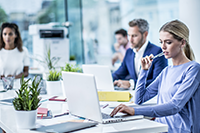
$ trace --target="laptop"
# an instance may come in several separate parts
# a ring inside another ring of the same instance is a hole
[[[30,129],[34,131],[45,132],[54,132],[58,133],[69,132],[76,131],[78,130],[87,128],[92,127],[98,124],[99,123],[79,122],[64,122],[66,123],[62,123],[46,126],[44,126],[37,128]]]
[[[81,117],[91,120],[101,123],[110,123],[123,121],[139,119],[143,118],[143,115],[138,115],[132,116],[121,113],[117,113],[114,117],[110,117],[109,113],[111,113],[113,109],[108,108],[110,107],[102,108],[100,107],[97,89],[96,85],[95,76],[90,74],[71,72],[66,72],[62,71],[62,75],[64,86],[64,93],[66,94],[68,106],[70,114]]]
[[[96,83],[97,85],[97,89],[100,90],[112,91],[113,90],[130,90],[127,88],[123,88],[116,86],[113,85],[113,81],[111,71],[109,67],[109,66],[100,65],[92,64],[94,65],[89,64],[91,65],[82,65],[83,73],[92,74],[95,76]]]

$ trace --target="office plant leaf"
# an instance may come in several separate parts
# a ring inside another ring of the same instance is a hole
[[[60,59],[60,57],[51,57],[51,51],[50,47],[46,47],[47,50],[45,54],[44,53],[44,58],[43,59],[39,58],[32,58],[37,61],[42,65],[43,65],[44,68],[46,68],[46,67],[50,70],[55,69],[55,65],[57,64]]]
[[[36,81],[36,75],[34,79],[35,80],[33,80],[31,85],[28,84],[28,83],[31,79],[30,77],[29,79],[25,81],[24,79],[24,75],[22,75],[22,77],[20,81],[21,85],[20,89],[17,91],[16,92],[18,97],[16,97],[13,101],[13,103],[15,110],[21,110],[25,111],[36,110],[39,106],[40,104],[39,103],[41,99],[38,97],[40,93],[41,89],[39,88],[38,88],[41,81],[41,79],[38,81]]]
[[[57,70],[51,70],[50,69],[49,74],[47,78],[47,81],[57,81],[61,79],[61,73],[56,71]]]

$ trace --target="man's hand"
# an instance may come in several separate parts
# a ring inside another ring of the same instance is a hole
[[[120,46],[120,44],[119,43],[115,43],[114,45],[115,51],[117,51],[118,53]]]
[[[117,86],[121,88],[130,88],[131,85],[130,85],[129,81],[123,80],[115,80],[114,82],[114,86]]]
[[[134,108],[126,106],[127,105],[122,104],[118,105],[111,113],[110,116],[114,116],[115,115],[119,112],[126,113],[130,115],[134,115],[135,113],[135,112]]]

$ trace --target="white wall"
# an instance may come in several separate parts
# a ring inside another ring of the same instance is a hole
[[[194,52],[195,56],[197,62],[200,63],[200,14],[199,16],[200,10],[200,0],[179,0],[179,16],[181,21],[185,23],[188,27],[190,31],[190,42],[189,42]]]

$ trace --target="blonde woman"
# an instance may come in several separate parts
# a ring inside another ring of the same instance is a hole
[[[168,133],[198,133],[200,130],[200,112],[199,114],[200,106],[199,102],[200,100],[200,64],[194,61],[194,55],[190,47],[189,42],[189,30],[185,24],[178,20],[174,20],[163,25],[160,30],[160,41],[161,45],[164,55],[167,59],[171,58],[173,65],[166,67],[154,81],[147,87],[145,87],[146,79],[148,72],[148,70],[151,65],[153,55],[151,55],[141,59],[142,69],[143,69],[140,73],[138,81],[136,87],[136,91],[135,100],[136,104],[141,104],[146,101],[150,99],[156,95],[158,95],[157,104],[158,105],[146,107],[137,107],[133,108],[122,105],[122,104],[115,108],[111,114],[111,116],[115,115],[118,112],[122,112],[127,113],[131,115],[137,115],[141,114],[146,116],[155,117],[157,122],[163,123],[168,125]]]

